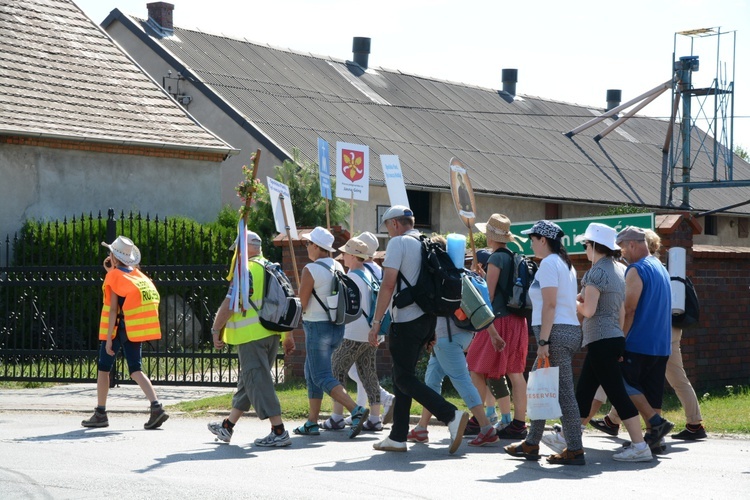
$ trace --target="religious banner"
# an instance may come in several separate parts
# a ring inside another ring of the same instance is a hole
[[[277,232],[288,235],[292,239],[298,239],[296,224],[292,208],[290,193],[288,186],[267,176],[267,183]],[[283,197],[283,208],[282,205],[282,195]],[[287,225],[289,230],[287,234]]]
[[[322,197],[328,200],[332,199],[331,185],[330,181],[329,152],[329,146],[328,142],[318,137],[318,155],[319,173],[321,196]]]
[[[389,197],[390,206],[400,205],[409,207],[409,204],[399,158],[397,155],[380,155],[380,160]]]
[[[450,178],[452,197],[457,211],[464,224],[470,229],[474,221],[476,212],[474,195],[467,169],[458,158],[452,158],[450,162]]]
[[[364,201],[368,201],[369,197],[369,146],[337,142],[336,146],[337,148],[336,197],[344,199],[351,199]]]

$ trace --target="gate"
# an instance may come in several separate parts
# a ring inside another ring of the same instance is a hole
[[[234,232],[226,229],[208,230],[189,222],[123,213],[116,219],[111,208],[105,221],[101,214],[48,223],[27,223],[21,233],[5,239],[5,261],[0,268],[0,381],[95,382],[97,377],[98,328],[102,302],[103,262],[107,252],[99,243],[113,241],[118,234],[131,238],[142,252],[141,270],[154,281],[161,297],[159,316],[162,329],[162,340],[145,343],[143,347],[143,370],[155,384],[233,386],[237,383],[238,369],[236,354],[230,350],[216,351],[212,345],[210,331],[214,314],[226,295],[227,286],[226,275],[231,254],[227,249],[234,237]],[[130,382],[125,361],[118,355],[111,382]],[[279,380],[279,355],[275,380]]]

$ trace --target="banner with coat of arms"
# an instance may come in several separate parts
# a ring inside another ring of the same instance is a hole
[[[337,150],[336,157],[336,197],[344,199],[351,199],[363,201],[368,201],[369,197],[369,146],[338,142],[336,145]]]

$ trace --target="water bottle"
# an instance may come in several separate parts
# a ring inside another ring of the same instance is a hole
[[[513,287],[513,292],[512,296],[509,301],[508,306],[519,309],[523,307],[525,299],[524,294],[523,284],[519,276],[516,280]]]
[[[447,235],[447,248],[446,250],[450,257],[456,268],[463,269],[464,265],[466,245],[466,236],[460,234],[452,233]]]

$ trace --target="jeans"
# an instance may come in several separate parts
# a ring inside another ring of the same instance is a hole
[[[98,365],[98,370],[104,372],[110,372],[114,364],[117,354],[121,347],[125,356],[130,374],[142,370],[142,342],[131,342],[127,336],[126,329],[124,325],[124,321],[120,321],[117,328],[117,332],[112,341],[112,349],[116,355],[110,356],[106,351],[106,342],[101,340],[100,345]]]
[[[406,442],[409,426],[409,422],[412,399],[416,400],[439,420],[447,424],[455,417],[456,407],[447,401],[439,394],[430,388],[416,376],[415,369],[423,347],[431,340],[434,334],[435,318],[429,315],[423,315],[416,319],[408,322],[392,323],[389,346],[393,363],[393,376],[395,400],[394,404],[393,425],[389,437],[393,440],[399,442]]]
[[[465,355],[465,351],[473,339],[473,335],[468,332],[452,334],[452,342],[447,338],[439,338],[433,349],[433,354],[429,360],[425,375],[425,384],[436,392],[440,394],[443,380],[446,375],[450,378],[454,387],[469,408],[482,404],[482,400],[476,388],[473,384],[469,373]]]
[[[327,321],[314,322],[310,321],[303,321],[303,328],[305,333],[306,351],[304,370],[309,399],[322,399],[324,393],[330,394],[331,390],[341,383],[332,373],[332,354],[342,342],[345,330],[345,325],[336,325]]]

